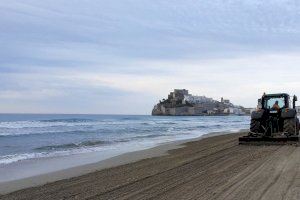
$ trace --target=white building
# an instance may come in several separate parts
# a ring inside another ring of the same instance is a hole
[[[183,103],[188,102],[192,104],[198,104],[211,102],[215,102],[212,98],[208,98],[204,96],[198,96],[188,95],[184,95]]]
[[[230,113],[236,115],[245,115],[245,111],[244,113],[240,108],[237,108],[233,107],[235,108],[230,108]]]
[[[243,115],[247,114],[243,111],[242,110],[242,109],[235,107],[229,107],[231,108],[227,108],[224,110],[224,114],[225,113],[236,115]]]

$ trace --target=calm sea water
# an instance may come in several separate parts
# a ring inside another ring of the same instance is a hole
[[[65,156],[90,152],[108,152],[117,150],[124,153],[134,149],[135,150],[143,149],[152,147],[162,143],[185,139],[195,138],[208,133],[223,131],[235,131],[248,128],[249,124],[249,117],[245,116],[227,116],[205,117],[173,117],[118,115],[48,115],[0,114],[0,165],[5,165],[22,160],[47,157]]]

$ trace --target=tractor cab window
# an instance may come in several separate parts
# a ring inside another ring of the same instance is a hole
[[[269,109],[273,108],[274,105],[277,100],[278,102],[278,104],[280,108],[283,108],[285,105],[285,98],[283,97],[279,97],[281,98],[270,98],[265,100],[265,107]]]

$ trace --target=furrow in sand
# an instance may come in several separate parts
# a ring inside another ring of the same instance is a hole
[[[170,176],[168,179],[160,177],[155,177],[165,181],[158,182],[162,184],[158,184],[155,180],[155,184],[151,187],[144,188],[141,190],[137,191],[136,199],[140,199],[145,197],[149,198],[156,194],[156,199],[160,195],[167,192],[174,190],[173,188],[177,187],[178,190],[188,183],[194,181],[197,177],[201,177],[197,181],[201,183],[203,179],[204,180],[209,180],[210,176],[216,172],[221,168],[224,168],[224,165],[230,166],[238,161],[243,162],[241,159],[234,156],[236,153],[238,147],[235,146],[228,149],[224,149],[222,155],[220,152],[216,154],[216,157],[212,158],[212,161],[210,162],[204,159],[199,159],[203,162],[198,162],[198,160],[193,160],[195,161],[189,163],[189,170],[185,169],[182,171],[175,171],[176,176]],[[133,194],[124,196],[130,199],[135,199]],[[185,197],[189,196],[189,192],[183,192]],[[211,174],[208,173],[208,168],[211,172]],[[140,193],[144,195],[137,195]],[[176,196],[178,197],[178,193]]]
[[[159,171],[148,176],[142,177],[144,178],[138,177],[136,178],[128,176],[129,177],[125,180],[129,180],[129,181],[122,185],[117,186],[113,188],[102,193],[99,193],[95,196],[90,196],[88,195],[84,197],[87,198],[99,198],[100,196],[105,199],[105,194],[109,194],[109,199],[112,199],[112,196],[116,197],[117,199],[118,195],[116,193],[120,193],[120,197],[122,197],[125,195],[120,191],[127,191],[127,193],[130,193],[142,187],[142,186],[147,187],[147,184],[143,184],[143,180],[147,180],[151,178],[151,177],[158,176],[172,170],[172,169],[185,166],[192,159],[194,158],[189,155],[189,156],[179,156],[179,162],[174,163],[170,162],[161,161],[157,162],[155,166],[151,165],[145,166],[145,165],[137,167],[133,167],[129,170],[134,172],[137,173],[138,171],[142,171],[141,177],[145,174],[145,169],[149,169],[148,172],[154,171],[153,170],[153,168],[156,169],[158,165],[162,165],[163,162],[164,162],[169,165],[164,165],[168,167],[166,167]],[[234,144],[232,140],[230,141],[224,141],[220,144],[219,145],[215,145],[212,147],[205,150],[211,152],[209,153],[211,154],[207,155],[207,153],[202,153],[200,156],[205,157],[206,155],[206,157],[214,153],[215,153],[219,150],[223,151],[226,146],[230,147]],[[162,180],[166,179],[166,177],[161,177]],[[174,160],[174,158],[172,155],[172,160]],[[115,193],[115,195],[112,195],[112,193]],[[174,157],[178,157],[177,153],[176,156]],[[185,160],[182,158],[185,157]],[[199,155],[198,156],[197,158],[199,158]],[[154,183],[157,184],[157,182]]]
[[[254,149],[249,148],[251,147],[243,146],[244,150],[246,151],[244,155],[246,159],[242,159],[242,160],[244,164],[241,167],[238,162],[236,166],[241,168],[242,170],[237,173],[232,177],[226,181],[226,183],[221,185],[221,186],[216,188],[215,191],[216,195],[215,196],[216,199],[222,199],[236,190],[245,182],[249,180],[253,175],[254,171],[260,170],[262,169],[262,165],[266,162],[267,159],[270,159],[270,157],[274,151],[278,151],[277,150],[282,147],[278,146],[254,147]]]
[[[174,176],[178,176],[181,177],[183,173],[184,174],[190,174],[188,173],[189,171],[185,168],[188,168],[191,161],[200,160],[205,165],[209,165],[217,159],[210,157],[214,155],[213,154],[217,155],[219,151],[224,151],[226,147],[231,150],[232,146],[236,144],[236,142],[231,141],[219,145],[220,149],[215,149],[207,155],[207,153],[199,155],[197,155],[199,156],[194,158],[186,157],[187,161],[181,162],[174,166],[174,165],[169,169],[152,175],[148,177],[142,178],[144,179],[139,179],[134,182],[129,183],[122,186],[123,187],[115,188],[110,191],[106,191],[105,193],[97,195],[97,198],[101,197],[105,199],[105,194],[109,194],[107,198],[112,198],[110,193],[114,192],[119,193],[122,198],[124,197],[124,194],[122,194],[122,191],[128,191],[128,188],[132,188],[131,189],[129,193],[143,186],[147,187],[151,187],[147,181],[148,181],[149,180],[154,182],[154,185],[161,185],[158,187],[162,188],[162,184],[157,184],[167,180],[170,179],[174,180]],[[156,180],[155,181],[151,180],[151,178],[155,178]],[[181,172],[174,172],[174,169],[179,171]],[[143,181],[146,181],[146,183],[143,183]],[[151,170],[150,168],[147,169]],[[162,180],[164,181],[159,181]]]
[[[161,176],[156,177],[152,177],[152,180],[148,181],[151,183],[145,183],[145,185],[150,185],[148,184],[154,183],[153,185],[146,187],[141,190],[136,192],[129,195],[123,196],[124,199],[130,199],[153,198],[157,198],[166,192],[173,189],[178,186],[182,185],[206,173],[206,172],[205,168],[209,168],[214,166],[216,165],[215,160],[206,160],[205,164],[202,163],[202,167],[198,167],[199,165],[200,160],[197,159],[173,170],[171,171],[167,171],[165,175],[168,178],[160,177]],[[227,160],[226,159],[225,157],[218,157],[219,161],[223,160]],[[195,172],[194,168],[197,168],[197,171]]]
[[[176,191],[174,198],[181,196],[181,198],[183,198],[182,194],[178,194],[178,191],[183,190],[181,189],[185,187],[184,198],[189,198],[190,194],[185,186],[189,186],[193,185],[193,190],[196,189],[197,185],[192,183],[197,181],[197,184],[202,184],[204,183],[207,176],[207,171],[206,169],[202,169],[202,171],[198,170],[200,168],[197,163],[191,163],[189,164],[194,165],[193,168],[198,168],[196,171],[198,171],[199,172],[195,172],[195,170],[196,169],[190,169],[191,173],[188,175],[183,174],[182,176],[176,179],[169,179],[169,181],[168,182],[164,182],[164,187],[160,188],[159,187],[155,188],[152,188],[153,196],[151,196],[151,198],[156,199],[160,199],[164,198],[165,195],[172,198],[171,192]],[[206,166],[203,165],[203,168],[208,167],[212,169],[216,169],[222,165],[224,165],[226,160],[229,162],[233,161],[233,159],[228,159],[225,157],[221,158],[223,159],[219,159],[219,163],[213,162]],[[138,197],[134,199],[138,199],[141,197]],[[151,194],[151,191],[147,192]]]
[[[223,189],[224,193],[219,193],[219,199],[237,199],[235,198],[244,199],[259,199],[263,197],[263,196],[276,181],[280,175],[283,171],[285,162],[293,151],[295,147],[284,146],[276,149],[272,152],[266,157],[261,160],[254,163],[254,166],[250,166],[246,168],[239,174],[231,180],[229,180],[229,184],[225,185]],[[231,186],[230,183],[235,183]]]
[[[203,175],[190,180],[190,181],[185,183],[181,186],[176,189],[177,190],[169,191],[165,196],[176,198],[175,197],[181,196],[182,199],[211,199],[215,194],[215,189],[216,189],[226,183],[229,177],[234,175],[243,167],[245,163],[250,162],[249,155],[247,155],[247,151],[243,152],[238,152],[244,154],[243,159],[235,151],[234,153],[224,152],[226,159],[222,161],[217,161],[217,164],[207,169]]]
[[[187,160],[191,160],[192,158],[189,156],[184,156],[184,154],[182,158],[182,156],[180,156],[180,162],[173,163],[173,165],[172,166],[172,161],[170,162],[167,161],[167,164],[171,165],[169,167],[170,169],[164,171],[157,174],[152,174],[151,176],[147,177],[147,180],[152,177],[156,175],[163,174],[168,171],[172,170],[173,168],[177,168],[177,167],[186,165],[189,161],[185,161]],[[134,182],[128,183],[118,189],[124,188],[122,189],[124,190],[128,190],[129,186],[134,184],[137,183],[137,186],[131,186],[132,190],[131,190],[127,193],[129,193],[132,191],[137,190],[137,188],[139,188],[143,186],[142,181],[140,178]],[[233,144],[232,140],[229,142],[222,142],[222,144],[213,147],[218,147],[224,150],[224,148],[228,146],[232,146]],[[210,148],[206,149],[206,151],[209,151],[212,155],[215,151],[219,151],[218,150],[217,148],[211,148],[211,149],[212,151],[209,150]],[[143,168],[139,170],[145,171],[143,170],[148,169],[150,170],[148,171],[152,171],[152,167],[155,167],[153,166],[146,166]],[[110,191],[106,191],[105,193],[111,193],[114,191],[121,193],[121,195],[119,196],[123,196],[125,195],[120,192],[120,190],[116,190],[114,189]],[[202,157],[208,156],[207,153],[201,154]],[[98,197],[102,195],[103,199],[105,194],[98,194],[97,197]],[[156,163],[159,165],[162,163]],[[176,156],[174,157],[179,157],[175,154]],[[172,160],[174,159],[172,156]],[[147,185],[146,183],[145,188]],[[185,158],[185,160],[184,160],[183,158]],[[162,178],[160,179],[165,179],[163,178]],[[108,197],[111,198],[111,197],[112,196]],[[199,155],[198,156],[199,158]]]
[[[300,149],[298,148],[293,148],[293,152],[284,160],[284,159],[281,161],[285,163],[282,172],[276,180],[266,191],[262,197],[262,199],[267,199],[274,198],[274,196],[282,197],[280,198],[285,200],[288,196],[288,199],[299,199],[300,192],[299,189],[295,196],[289,195],[288,194],[291,189],[299,179],[297,179],[299,173],[300,167]]]
[[[286,194],[285,193],[286,190],[284,191],[283,191],[280,189],[284,187],[284,185],[280,185],[282,186],[279,188],[277,186],[275,191],[272,191],[271,188],[277,183],[283,174],[284,174],[284,176],[288,174],[284,173],[287,169],[288,164],[289,166],[289,161],[291,157],[291,156],[295,150],[294,148],[290,150],[292,151],[288,151],[288,153],[285,158],[282,158],[281,161],[276,163],[277,165],[273,173],[273,175],[271,181],[267,183],[264,189],[259,197],[259,199],[266,199],[266,198],[270,192],[273,193],[272,196],[275,194],[275,196],[279,197],[283,197],[281,196]],[[282,191],[278,191],[277,189],[281,190]],[[272,167],[271,171],[273,169]],[[280,193],[283,192],[284,192],[284,193]],[[284,188],[286,189],[288,188]],[[269,199],[268,197],[267,199]]]

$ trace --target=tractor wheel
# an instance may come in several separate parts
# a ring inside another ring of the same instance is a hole
[[[256,120],[252,119],[251,122],[250,127],[250,131],[253,133],[259,133],[260,131],[260,122]]]
[[[296,131],[296,135],[299,135],[300,125],[298,117],[296,119],[296,129],[297,127]]]
[[[299,127],[298,123],[299,123],[297,119],[295,118],[291,118],[293,119],[285,119],[284,122],[284,128],[283,126],[284,132],[285,132],[291,135],[299,135]]]

